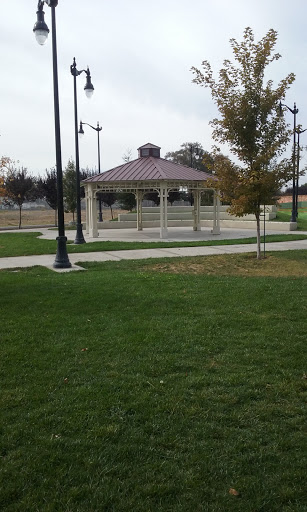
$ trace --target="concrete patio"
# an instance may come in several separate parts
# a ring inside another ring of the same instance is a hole
[[[135,228],[117,229],[110,229],[106,230],[100,229],[98,238],[93,238],[85,233],[85,227],[83,227],[83,233],[84,237],[87,242],[111,241],[123,241],[132,242],[130,241],[147,242],[183,242],[231,239],[248,238],[256,236],[256,229],[243,229],[223,228],[220,235],[212,234],[212,227],[204,227],[199,231],[193,231],[186,227],[168,227],[168,238],[161,240],[160,235],[160,230],[158,227],[146,228],[139,232]],[[42,231],[41,238],[52,239],[56,238],[56,231],[44,228],[31,228],[31,231]],[[285,228],[284,232],[279,229],[273,230],[274,229],[266,230],[266,234],[289,234],[289,230]],[[69,240],[75,240],[75,230],[66,230],[66,235]]]

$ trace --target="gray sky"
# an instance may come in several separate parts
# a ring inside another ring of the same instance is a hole
[[[218,114],[209,91],[192,83],[191,66],[200,67],[202,60],[209,60],[214,70],[219,70],[225,58],[231,58],[230,38],[242,39],[244,28],[250,26],[254,31],[256,39],[262,38],[271,27],[279,32],[276,50],[282,54],[282,59],[271,65],[269,73],[275,84],[290,72],[296,73],[296,80],[287,94],[286,103],[292,108],[295,100],[299,109],[297,122],[307,128],[307,75],[306,71],[307,39],[305,35],[307,7],[306,0],[298,0],[294,3],[286,0],[163,0],[59,0],[56,10],[57,24],[60,104],[63,169],[70,157],[74,158],[73,78],[69,72],[74,56],[79,70],[89,66],[95,91],[90,101],[84,94],[85,74],[77,77],[79,119],[96,126],[97,120],[103,128],[101,135],[101,165],[103,171],[123,163],[122,158],[129,147],[132,151],[132,159],[137,157],[137,148],[148,142],[161,146],[161,154],[178,149],[181,143],[188,141],[199,141],[207,151],[212,145],[209,121]],[[0,84],[0,155],[9,156],[34,174],[40,174],[55,165],[51,35],[44,46],[38,46],[32,29],[36,20],[37,0],[0,0],[0,60],[2,70]],[[85,126],[85,135],[80,142],[80,167],[97,168],[97,133]],[[51,9],[45,4],[45,21],[51,30]],[[301,138],[301,144],[307,144],[307,132]],[[293,115],[288,112],[288,122],[293,125]]]

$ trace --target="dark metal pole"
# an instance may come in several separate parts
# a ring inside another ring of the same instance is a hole
[[[63,177],[62,166],[61,145],[60,126],[59,103],[58,80],[57,52],[56,33],[56,20],[55,7],[57,3],[56,1],[55,4],[51,6],[52,26],[52,44],[53,66],[54,105],[55,131],[56,158],[57,178],[57,197],[58,219],[57,251],[55,261],[53,265],[54,268],[70,268],[71,264],[68,257],[66,243],[67,239],[65,236],[64,212],[63,195]]]
[[[195,157],[193,160],[194,150],[195,152],[195,148],[191,143],[190,148],[190,150],[191,164],[190,163],[191,168],[194,168],[195,161]],[[194,199],[193,192],[190,192],[190,201],[191,207],[194,203]]]
[[[98,171],[100,175],[101,171],[100,156],[100,134],[101,128],[99,128],[99,123],[97,123],[98,142]]]
[[[296,179],[296,215],[298,218],[298,198],[299,180],[299,174],[300,154],[300,134],[305,132],[307,129],[301,130],[298,126],[297,131],[298,140],[297,143],[297,160]]]
[[[294,117],[293,138],[293,182],[292,203],[292,207],[291,222],[296,222],[297,214],[297,203],[296,205],[297,200],[296,185],[297,185],[296,178],[296,169],[297,165],[296,158],[296,116],[299,111],[300,110],[296,108],[296,103],[294,103],[294,108],[292,109],[285,104],[282,104],[280,100],[279,107],[280,111],[280,115],[282,115],[282,107],[284,106],[292,113]]]
[[[296,113],[297,115],[296,103],[294,103],[294,108],[292,112],[293,112],[294,118],[293,139],[293,182],[292,203],[292,207],[291,222],[296,222],[296,216],[297,218],[296,209]]]
[[[98,144],[98,170],[99,174],[101,173],[100,154],[100,133],[101,129],[99,127],[99,123],[97,123]],[[103,221],[102,210],[102,202],[100,194],[99,197],[99,222],[101,222]]]
[[[297,139],[297,160],[296,179],[296,217],[298,217],[298,196],[299,178],[299,169],[300,151],[300,133],[302,133],[299,129],[297,132],[298,141]]]
[[[263,233],[264,238],[264,242],[263,246],[264,248],[263,253],[265,259],[265,251],[266,237],[265,224],[266,220],[265,216],[266,212],[266,207],[264,204],[264,235]]]
[[[74,89],[74,112],[75,134],[75,149],[76,171],[76,202],[77,218],[75,244],[82,244],[86,242],[83,235],[81,217],[81,205],[80,182],[79,155],[78,132],[78,125],[77,102],[77,94],[76,77],[76,73],[73,73]],[[76,69],[76,63],[74,57],[72,69]]]
[[[81,132],[81,126],[82,128],[84,124],[90,127],[97,132],[98,140],[98,169],[99,175],[101,172],[100,151],[100,140],[99,136],[102,129],[103,128],[99,126],[99,122],[97,122],[97,127],[95,127],[87,123],[81,121],[80,125],[80,129],[79,133],[83,133],[83,128]],[[100,196],[99,193],[97,195],[99,203],[99,212],[98,221],[101,222],[103,221],[102,214],[102,201]]]

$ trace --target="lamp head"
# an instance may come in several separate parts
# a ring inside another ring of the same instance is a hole
[[[82,137],[84,136],[83,124],[81,120],[80,123],[80,127],[78,132],[81,138]]]
[[[46,41],[48,36],[49,30],[49,29],[47,25],[44,20],[43,2],[39,0],[38,7],[37,16],[37,20],[34,26],[33,31],[34,31],[37,42],[41,45],[45,44]]]
[[[86,73],[87,77],[86,80],[86,84],[84,88],[85,92],[87,97],[90,98],[92,97],[94,91],[94,87],[92,83],[91,82],[91,77],[90,72],[88,67]]]

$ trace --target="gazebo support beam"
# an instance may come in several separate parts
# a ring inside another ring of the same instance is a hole
[[[89,214],[88,216],[89,208],[89,198],[88,187],[85,187],[85,195],[86,213],[86,233],[88,236],[89,232]]]
[[[86,203],[87,211],[87,232],[89,236],[93,238],[97,238],[98,237],[97,214],[97,206],[96,193],[93,189],[93,187],[89,187],[88,190],[87,194],[87,198],[88,198]]]
[[[138,231],[142,231],[143,230],[142,219],[142,203],[144,195],[144,192],[140,190],[137,190],[135,194],[136,198],[137,206],[137,229]]]
[[[201,191],[199,190],[194,190],[193,193],[194,200],[193,219],[193,230],[196,231],[201,231],[200,214],[201,193]]]
[[[161,184],[159,195],[160,199],[160,239],[164,239],[168,237],[167,213],[167,206],[168,190],[166,186]]]
[[[213,212],[213,228],[211,232],[211,233],[216,235],[220,235],[220,199],[218,194],[215,190],[214,193],[214,200],[213,207],[214,205]]]

